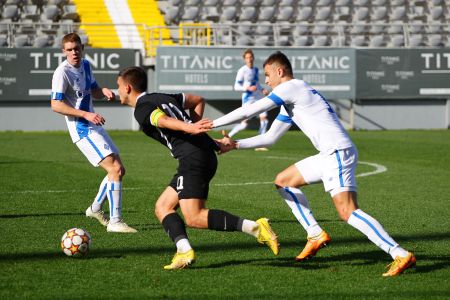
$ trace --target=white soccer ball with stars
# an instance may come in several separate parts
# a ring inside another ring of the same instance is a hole
[[[91,237],[89,233],[85,230],[81,228],[71,228],[62,236],[61,243],[61,247],[63,251],[67,256],[74,257],[80,257],[85,256],[88,254],[91,243]]]

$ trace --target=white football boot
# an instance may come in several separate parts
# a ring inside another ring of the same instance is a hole
[[[131,227],[121,220],[120,221],[116,223],[111,223],[110,221],[107,227],[107,232],[111,232],[128,233],[136,233],[137,231],[137,230]]]
[[[107,226],[109,222],[109,221],[105,216],[104,212],[100,210],[101,211],[95,212],[93,211],[91,206],[89,206],[86,211],[86,215],[87,217],[97,219],[103,226]]]

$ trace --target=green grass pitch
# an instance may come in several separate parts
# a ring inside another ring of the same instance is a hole
[[[71,142],[67,132],[38,133],[0,132],[0,299],[7,299],[238,299],[450,299],[450,130],[437,131],[402,131],[350,132],[358,148],[361,163],[358,167],[358,174],[373,172],[377,168],[366,163],[384,165],[386,172],[358,178],[359,206],[378,220],[397,242],[417,255],[417,267],[396,278],[385,278],[381,276],[391,259],[357,231],[339,220],[330,198],[321,185],[302,188],[310,202],[316,218],[332,237],[332,243],[314,258],[304,263],[295,263],[294,258],[305,244],[306,234],[276,192],[271,183],[277,173],[298,160],[315,153],[308,140],[296,131],[287,134],[267,152],[240,150],[219,157],[219,168],[211,184],[208,208],[219,208],[249,219],[268,217],[281,242],[281,252],[276,258],[267,247],[257,243],[255,239],[245,234],[188,229],[189,237],[198,257],[198,262],[188,269],[168,272],[161,267],[170,262],[175,250],[153,213],[155,201],[175,172],[176,162],[164,147],[139,132],[111,131],[111,136],[119,148],[127,171],[124,180],[123,204],[125,221],[139,230],[137,234],[110,234],[98,222],[84,217],[84,211],[91,202],[104,175],[103,171],[92,167]],[[83,227],[91,233],[94,245],[85,259],[73,259],[65,256],[58,245],[65,230],[73,227]],[[238,137],[252,136],[256,131],[244,131]]]

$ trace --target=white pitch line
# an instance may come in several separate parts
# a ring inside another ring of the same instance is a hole
[[[85,189],[81,190],[34,190],[16,191],[12,191],[2,192],[5,194],[30,194],[53,193],[67,193],[85,191],[90,191],[90,189]],[[359,164],[363,164],[371,166],[375,168],[374,171],[357,174],[356,177],[364,177],[379,174],[387,171],[387,167],[379,164],[368,162],[363,161],[359,161]],[[273,180],[268,182],[256,182],[234,183],[217,183],[211,185],[218,186],[237,186],[258,185],[273,184]],[[138,187],[132,188],[134,187],[124,187],[123,190],[143,190],[143,188]],[[282,157],[266,156],[266,158],[275,159],[293,159],[288,157]]]

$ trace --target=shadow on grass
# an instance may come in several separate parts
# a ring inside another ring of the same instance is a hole
[[[201,269],[216,268],[239,265],[263,265],[272,267],[299,268],[309,270],[325,269],[331,268],[337,264],[345,263],[353,266],[377,264],[390,262],[388,256],[377,250],[371,251],[360,251],[341,254],[333,255],[332,249],[333,245],[360,244],[369,243],[364,237],[359,238],[336,238],[330,246],[322,250],[328,256],[323,256],[319,255],[310,260],[301,263],[295,262],[293,257],[283,257],[283,256],[263,258],[235,259],[200,267]],[[108,249],[95,249],[84,259],[91,260],[121,258],[132,255],[139,256],[161,254],[172,254],[174,250],[173,246],[146,246],[144,247],[135,247]],[[427,273],[442,269],[446,269],[450,267],[450,256],[446,253],[442,255],[430,255],[422,254],[419,250],[415,252],[418,261],[416,273]],[[3,254],[0,254],[0,262],[18,262],[61,259],[68,259],[61,251],[41,251],[43,252]],[[265,248],[267,247],[251,241],[252,242],[216,243],[211,243],[199,242],[195,247],[198,251],[205,252],[218,252],[222,253],[227,250],[246,249],[251,250],[259,248]],[[437,233],[431,234],[427,233],[422,235],[406,235],[395,238],[399,241],[407,241],[424,242],[450,240],[450,233]],[[297,248],[304,242],[294,241],[290,241],[282,242],[281,249]],[[159,225],[155,224],[151,226],[157,226],[159,231]]]

